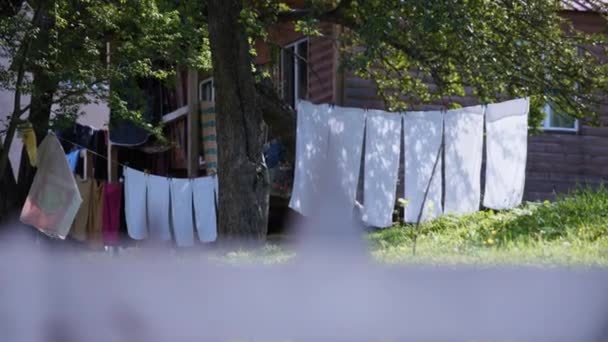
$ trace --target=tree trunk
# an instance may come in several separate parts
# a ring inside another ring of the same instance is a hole
[[[15,179],[13,174],[12,169],[9,164],[5,164],[4,176],[0,178],[0,224],[7,220],[10,214],[14,211],[16,206],[15,197],[14,193],[17,193]]]
[[[32,89],[29,113],[29,120],[32,124],[38,143],[45,137],[48,131],[53,97],[57,88],[57,81],[50,76],[53,72],[51,62],[51,66],[39,67],[32,67]],[[27,50],[23,57],[25,62],[44,58],[50,60],[48,54],[50,50],[50,31],[54,25],[54,17],[51,12],[54,7],[54,1],[41,1],[38,6],[32,23],[39,29],[39,33],[31,43],[31,47]],[[23,205],[32,183],[36,169],[31,166],[24,147],[22,153],[21,164],[19,170],[18,181],[15,190],[7,195],[9,203],[13,204],[18,209]],[[17,88],[16,95],[15,108],[21,108],[20,95],[21,91]],[[0,158],[0,170],[7,168],[3,166],[4,159]],[[7,137],[11,137],[15,134],[14,130],[7,133]],[[31,42],[27,42],[28,47]]]
[[[39,70],[33,76],[33,89],[29,116],[29,120],[32,124],[37,140],[39,145],[48,132],[53,96],[56,90],[56,85],[48,76],[46,70]],[[16,201],[20,207],[23,204],[31,186],[37,169],[31,166],[24,146],[22,154],[17,187]]]
[[[216,104],[218,139],[219,206],[218,229],[220,240],[231,240],[235,238],[249,240],[264,240],[267,232],[269,200],[269,185],[268,174],[263,158],[263,139],[264,123],[262,113],[256,103],[256,89],[252,69],[252,59],[249,53],[249,45],[243,26],[239,20],[242,7],[241,0],[209,0],[208,5],[208,20],[216,95]]]

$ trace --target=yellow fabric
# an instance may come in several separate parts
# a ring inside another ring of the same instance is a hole
[[[88,228],[87,233],[88,242],[91,247],[98,248],[103,247],[102,230],[103,197],[103,182],[93,181],[91,196],[90,197],[90,212]]]
[[[79,241],[86,241],[90,218],[91,216],[91,198],[93,191],[94,181],[90,179],[84,180],[77,176],[76,181],[82,200],[83,200],[72,225],[69,236]]]
[[[20,134],[27,151],[29,161],[31,166],[37,166],[37,141],[35,133],[31,126],[27,126],[20,128]]]

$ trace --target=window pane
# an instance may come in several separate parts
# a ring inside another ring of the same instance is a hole
[[[556,112],[552,112],[549,116],[549,126],[555,128],[570,128],[574,129],[575,127],[575,119],[567,115],[555,113]]]
[[[299,75],[298,94],[298,99],[303,99],[307,98],[308,82],[308,69],[307,65],[308,55],[308,40],[298,44],[298,71]]]
[[[200,100],[203,101],[207,101],[211,102],[214,101],[213,96],[213,84],[212,80],[205,82],[201,84],[201,89]]]
[[[283,92],[282,94],[285,101],[293,107],[294,107],[295,103],[294,95],[295,77],[294,53],[295,53],[294,47],[286,48],[286,51],[282,51],[282,84]]]

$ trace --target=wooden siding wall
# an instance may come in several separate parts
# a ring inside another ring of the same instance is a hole
[[[608,127],[590,127],[580,122],[579,132],[545,132],[541,134],[529,137],[526,188],[526,199],[533,200],[553,199],[556,194],[570,192],[578,186],[596,186],[608,180]],[[590,33],[606,32],[607,26],[605,21],[593,13],[583,12],[567,12],[563,15],[571,21],[576,29]],[[608,106],[600,108],[602,126],[608,125]]]
[[[554,198],[556,193],[568,193],[580,185],[596,186],[608,180],[608,127],[590,127],[581,122],[579,131],[575,133],[553,132],[546,132],[529,137],[525,199],[530,200],[541,200]],[[349,107],[356,107],[374,109],[385,109],[384,103],[376,91],[376,87],[372,81],[362,79],[349,72],[344,74],[343,100],[342,105]],[[577,12],[566,12],[562,14],[570,20],[578,30],[591,33],[606,32],[606,22],[593,13]],[[474,97],[463,97],[456,101],[465,106],[478,104]],[[602,124],[608,126],[608,106],[603,106],[601,110]],[[432,110],[443,109],[442,105],[424,105],[413,110]],[[402,171],[400,171],[400,179],[397,192],[398,196],[402,196]]]
[[[323,23],[320,27],[321,32],[323,33],[323,37],[313,37],[309,39],[308,66],[308,79],[309,85],[307,93],[307,99],[315,103],[336,103],[338,93],[336,84],[337,80],[338,50],[335,43],[336,29],[334,25]],[[292,24],[287,23],[278,25],[271,30],[269,36],[271,42],[280,46],[284,46],[304,38],[302,34],[294,31]],[[255,47],[258,54],[256,60],[256,64],[261,65],[265,65],[272,62],[271,47],[266,43],[257,41]]]
[[[314,37],[310,39],[309,50],[308,81],[309,79],[308,99],[315,103],[332,103],[337,104],[338,100],[337,70],[338,66],[338,51],[336,41],[336,28],[330,24],[322,24],[321,29],[325,36],[320,37]]]

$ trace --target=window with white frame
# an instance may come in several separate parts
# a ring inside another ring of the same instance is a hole
[[[549,104],[546,104],[543,111],[545,115],[543,123],[543,129],[547,131],[565,131],[574,132],[578,131],[579,123],[577,119],[570,116],[568,114],[562,113],[557,110]]]
[[[200,82],[199,87],[199,101],[215,102],[215,97],[214,82],[212,77],[204,80]]]
[[[281,50],[280,63],[280,70],[281,94],[284,100],[293,107],[295,107],[296,101],[307,97],[308,83],[308,48],[309,43],[307,38],[305,38],[287,45]]]

